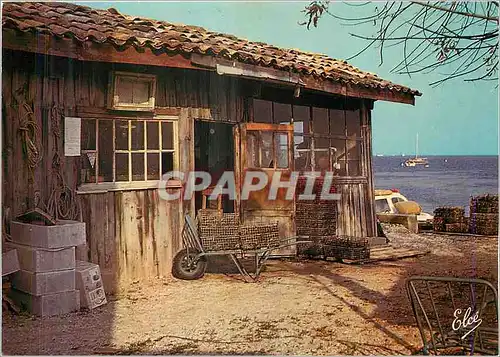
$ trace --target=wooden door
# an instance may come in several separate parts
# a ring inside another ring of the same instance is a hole
[[[239,129],[234,134],[240,138],[234,142],[240,147],[236,150],[239,163],[236,167],[237,171],[237,188],[241,219],[243,223],[263,224],[277,222],[280,229],[280,236],[283,238],[295,235],[294,215],[295,211],[295,196],[287,197],[288,188],[278,188],[275,197],[269,197],[272,180],[276,173],[280,174],[280,181],[289,181],[293,170],[293,125],[287,124],[272,124],[246,123],[240,125]],[[250,192],[247,199],[242,194],[245,184],[245,178],[252,172],[264,173],[267,178],[267,183],[262,189]],[[281,249],[276,255],[284,256],[295,254],[295,247]]]

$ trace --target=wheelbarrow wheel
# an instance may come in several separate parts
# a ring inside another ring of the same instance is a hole
[[[180,250],[174,258],[173,262],[172,271],[172,275],[176,278],[184,280],[193,280],[200,279],[204,274],[207,266],[207,262],[205,257],[195,258],[199,253],[199,251],[193,248],[189,248],[189,253],[187,249]]]

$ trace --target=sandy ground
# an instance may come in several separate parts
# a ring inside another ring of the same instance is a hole
[[[431,249],[431,253],[423,257],[355,266],[323,261],[272,261],[258,283],[244,283],[238,275],[207,274],[203,279],[195,281],[161,280],[135,285],[125,294],[110,299],[108,304],[91,312],[81,312],[53,318],[39,318],[3,312],[3,354],[112,354],[271,354],[318,355],[383,355],[410,354],[420,347],[420,341],[404,286],[405,280],[412,275],[442,275],[482,277],[497,285],[497,238],[432,235],[414,235],[394,226],[384,226],[393,245]]]

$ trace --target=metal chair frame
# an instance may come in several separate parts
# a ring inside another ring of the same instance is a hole
[[[458,347],[473,354],[477,353],[498,355],[498,297],[496,289],[490,282],[480,279],[445,277],[415,276],[408,279],[407,284],[407,290],[416,322],[422,339],[423,345],[420,352],[427,355],[432,352],[437,355],[440,350]],[[436,301],[429,284],[430,282],[443,284],[447,291],[447,296],[451,302],[454,311],[464,306],[457,306],[455,297],[452,288],[452,284],[468,284],[469,301],[474,302],[474,313],[477,312],[480,319],[488,304],[494,304],[495,308],[496,328],[480,326],[472,331],[462,327],[455,331],[451,326],[443,326],[436,305]],[[422,301],[424,295],[429,298],[433,313],[428,314]],[[425,286],[426,293],[419,293],[416,284],[422,282]],[[477,292],[482,292],[481,301],[477,304]],[[485,300],[489,289],[493,299]],[[426,329],[430,335],[430,341],[426,335]],[[431,320],[435,322],[433,327]]]

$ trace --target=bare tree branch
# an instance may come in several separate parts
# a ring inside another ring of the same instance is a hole
[[[325,15],[341,21],[343,25],[365,25],[372,23],[375,29],[372,34],[350,33],[354,37],[368,41],[366,46],[347,60],[363,55],[369,48],[376,47],[382,64],[389,48],[393,51],[396,47],[401,47],[402,57],[391,70],[396,73],[404,73],[410,76],[416,73],[424,73],[442,68],[444,72],[437,72],[445,77],[431,84],[435,85],[447,80],[462,77],[467,81],[490,80],[498,76],[498,1],[476,2],[454,1],[450,2],[438,1],[423,1],[415,0],[405,3],[388,2],[384,3],[367,3],[345,4],[350,15],[341,14],[339,9],[342,4],[330,5],[330,0],[314,0],[303,10],[307,19],[302,25],[318,27],[319,20]],[[369,11],[365,13],[360,13],[364,9]]]
[[[498,23],[498,17],[492,17],[474,13],[470,12],[464,12],[452,10],[451,8],[448,8],[431,4],[427,2],[415,1],[411,1],[411,3],[417,4],[423,6],[435,9],[441,11],[448,12],[464,16],[470,17],[474,17],[484,19],[490,21],[494,21]]]

